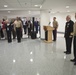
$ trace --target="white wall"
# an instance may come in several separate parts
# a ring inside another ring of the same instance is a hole
[[[63,32],[64,32],[66,20],[66,17],[67,15],[71,15],[71,18],[74,22],[75,20],[74,15],[76,14],[74,13],[58,13],[54,14],[50,14],[50,18],[51,24],[52,27],[53,17],[57,17],[58,25],[59,23],[58,31]]]
[[[44,39],[45,37],[45,35],[43,27],[45,24],[47,26],[48,25],[50,20],[50,16],[49,16],[48,12],[44,11],[41,11],[40,14],[40,23],[41,27],[40,25],[41,33],[41,38]]]

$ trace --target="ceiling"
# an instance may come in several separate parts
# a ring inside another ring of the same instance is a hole
[[[47,10],[53,12],[68,12],[66,11],[70,12],[68,11],[72,12],[76,12],[76,0],[0,0],[0,12],[5,11],[10,11],[8,10],[13,11],[14,10],[15,11],[19,10],[17,11],[21,10],[19,11],[25,10],[30,11],[28,10],[33,11]],[[7,9],[6,7],[5,9],[4,5],[8,5]],[[66,9],[66,6],[70,6],[70,7]],[[35,5],[40,5],[38,6],[33,6]],[[43,6],[42,7],[42,8],[39,7]]]
[[[41,5],[46,1],[44,0],[0,0],[0,10],[30,10],[28,9],[35,10],[39,10],[40,6]],[[8,8],[4,8],[4,5],[8,5]],[[36,7],[34,5],[40,5]]]

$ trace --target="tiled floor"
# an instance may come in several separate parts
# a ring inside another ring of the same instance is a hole
[[[22,39],[22,42],[21,43],[17,43],[17,41],[15,40],[11,43],[10,44],[5,41],[4,40],[0,41],[0,75],[76,75],[76,65],[75,67],[71,61],[70,63],[70,59],[73,58],[73,54],[69,55],[65,55],[63,52],[65,49],[65,41],[63,37],[59,36],[57,40],[57,42],[49,43],[48,44],[43,42],[43,41],[38,39],[34,40],[30,39]]]

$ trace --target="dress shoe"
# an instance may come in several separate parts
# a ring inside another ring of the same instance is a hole
[[[17,43],[21,43],[21,41],[20,41]]]
[[[76,60],[74,59],[69,60],[72,62],[75,62]]]
[[[55,41],[57,40],[52,40]]]
[[[70,52],[66,52],[66,54],[72,54]]]
[[[8,41],[8,43],[11,43],[13,41]]]
[[[19,39],[18,43],[22,42],[20,41]]]
[[[67,51],[64,51],[64,53],[67,53]]]

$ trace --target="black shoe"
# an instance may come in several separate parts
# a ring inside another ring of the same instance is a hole
[[[67,51],[64,51],[64,53],[67,53]]]
[[[64,51],[64,53],[69,54],[71,54],[71,52]]]
[[[8,41],[8,43],[11,43],[13,41]]]
[[[69,60],[72,62],[75,62],[76,60],[74,59]]]
[[[70,52],[66,52],[66,54],[72,54]]]
[[[18,43],[21,43],[21,41],[18,41]]]
[[[54,42],[56,42],[56,40],[51,40]]]
[[[27,32],[23,33],[26,34],[26,33]]]
[[[19,43],[22,41],[18,40],[18,44]]]
[[[73,64],[76,65],[76,62]]]
[[[52,40],[55,41],[57,40]]]

